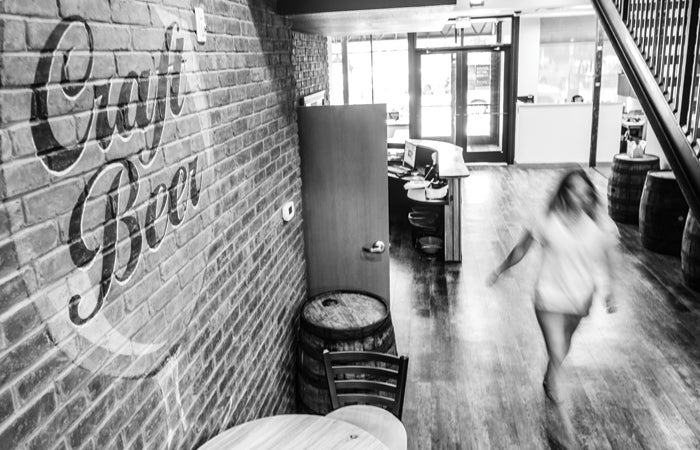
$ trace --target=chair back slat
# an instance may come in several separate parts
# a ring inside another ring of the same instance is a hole
[[[389,354],[365,351],[340,351],[338,352],[329,352],[332,363],[357,362],[382,362],[397,365],[399,357]]]
[[[398,370],[380,367],[357,365],[343,365],[339,366],[333,366],[334,373],[338,376],[346,374],[357,375],[363,375],[386,378],[389,379],[397,379],[399,375]]]
[[[338,399],[341,406],[352,404],[365,404],[382,405],[392,409],[395,404],[395,399],[378,395],[368,394],[338,394]]]
[[[378,391],[392,394],[392,396],[395,396],[397,392],[397,386],[394,384],[384,382],[367,380],[336,380],[336,390],[338,394],[353,390],[358,391]]]
[[[384,407],[394,414],[397,418],[401,419],[406,385],[408,358],[404,356],[397,356],[374,352],[359,352],[355,351],[341,352],[332,352],[324,350],[324,363],[333,410],[348,404],[366,404]],[[393,367],[383,367],[388,365]]]

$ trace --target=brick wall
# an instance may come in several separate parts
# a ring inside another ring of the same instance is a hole
[[[294,105],[301,94],[327,87],[326,39],[292,33],[288,23],[259,1],[189,0],[6,0],[0,4],[0,159],[0,448],[52,449],[75,448],[192,448],[226,427],[260,416],[294,411],[295,317],[305,292],[298,143]],[[203,6],[209,31],[206,44],[196,44],[193,7]],[[279,209],[286,200],[293,200],[299,213],[290,223],[283,223]],[[294,42],[304,44],[293,53]]]
[[[293,58],[295,73],[296,87],[295,94],[298,99],[325,89],[325,99],[329,101],[328,50],[328,45],[326,37],[296,32],[293,32]]]

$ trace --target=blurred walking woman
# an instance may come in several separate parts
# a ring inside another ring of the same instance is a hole
[[[542,261],[535,286],[534,301],[536,316],[545,341],[549,360],[543,383],[545,393],[555,404],[559,402],[560,368],[569,350],[572,336],[584,316],[588,315],[594,295],[605,301],[607,312],[614,312],[615,308],[611,294],[610,281],[614,266],[613,259],[618,237],[617,228],[602,209],[598,195],[590,179],[583,170],[573,170],[563,177],[543,216],[533,222],[506,258],[489,277],[489,284],[495,283],[502,272],[521,261],[536,240],[542,247]]]

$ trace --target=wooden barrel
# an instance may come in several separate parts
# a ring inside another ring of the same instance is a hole
[[[672,171],[651,171],[647,173],[639,210],[639,227],[642,245],[648,249],[660,253],[672,255],[679,255],[688,210],[688,206]]]
[[[638,223],[640,202],[647,172],[654,170],[659,170],[659,158],[654,155],[644,155],[640,158],[632,158],[626,154],[618,154],[614,156],[611,176],[608,182],[607,194],[609,215],[614,220],[618,222],[634,224]]]
[[[700,291],[700,225],[691,210],[688,214],[683,235],[681,253],[681,263],[683,278],[686,285],[691,288]]]
[[[332,410],[323,360],[323,350],[338,351],[348,350],[359,351],[374,351],[396,355],[395,337],[388,304],[383,298],[368,293],[352,291],[332,291],[309,298],[302,307],[300,318],[299,347],[298,352],[297,388],[299,411],[306,413],[326,414]]]

